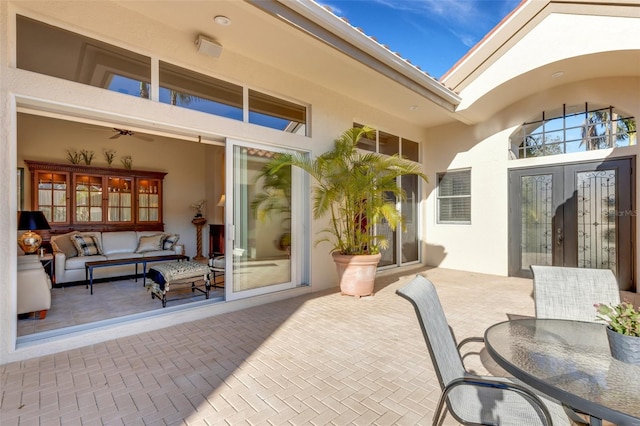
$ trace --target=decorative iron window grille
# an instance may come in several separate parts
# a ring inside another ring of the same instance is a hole
[[[563,104],[560,114],[548,113],[543,111],[541,120],[524,123],[510,138],[512,150],[520,158],[536,157],[636,145],[637,141],[636,122],[635,118],[616,111],[613,106],[590,109],[589,105],[585,102],[582,112]]]

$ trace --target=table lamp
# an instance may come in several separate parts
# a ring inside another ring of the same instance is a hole
[[[51,229],[42,211],[24,211],[19,212],[18,221],[18,230],[27,231],[18,238],[18,243],[22,250],[27,254],[35,254],[42,243],[42,237],[33,231],[36,230],[47,230]]]

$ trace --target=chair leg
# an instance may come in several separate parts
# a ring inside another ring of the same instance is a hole
[[[447,393],[443,392],[438,402],[436,409],[434,413],[432,425],[434,426],[438,426],[443,422],[438,420],[445,420],[442,414],[446,398],[446,394]],[[442,419],[441,418],[442,415]]]
[[[44,320],[46,317],[48,310],[42,310],[40,311],[39,312],[39,318],[40,320]]]

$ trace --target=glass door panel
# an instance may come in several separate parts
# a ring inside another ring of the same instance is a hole
[[[102,216],[103,206],[102,199],[102,176],[76,175],[75,180],[75,222],[102,222]]]
[[[521,233],[521,265],[523,269],[529,269],[531,265],[552,265],[552,241],[553,235],[552,222],[554,214],[553,203],[553,174],[548,174],[521,176],[520,181],[521,201],[520,214],[522,226]]]
[[[576,172],[577,188],[577,199],[578,205],[577,216],[578,238],[578,267],[602,269],[610,269],[617,274],[616,250],[616,170],[601,170],[590,172]]]
[[[112,222],[133,222],[132,207],[132,189],[133,187],[131,178],[109,177],[108,180],[108,214],[107,221]]]
[[[160,181],[153,179],[138,179],[137,183],[138,191],[138,221],[145,222],[155,222],[159,221],[160,215]]]
[[[414,175],[400,176],[401,186],[405,193],[406,197],[401,203],[400,207],[403,218],[403,229],[400,235],[400,244],[402,257],[401,264],[419,261],[418,209],[419,191],[419,177]]]
[[[295,257],[295,241],[293,229],[297,220],[294,211],[292,169],[284,170],[278,177],[267,182],[260,174],[265,164],[278,153],[270,147],[230,143],[227,149],[227,158],[232,158],[231,178],[227,179],[226,200],[226,220],[227,226],[225,255],[226,269],[225,282],[226,299],[230,300],[292,288],[295,282],[293,264]]]
[[[398,266],[419,261],[418,216],[419,184],[419,176],[412,175],[399,177],[399,185],[405,191],[406,198],[400,202],[396,204],[403,218],[402,228],[392,230],[385,221],[376,227],[376,234],[384,236],[387,240],[388,247],[381,249],[381,260],[378,267],[393,266]],[[387,194],[390,199],[394,198],[393,194]]]
[[[37,208],[43,212],[47,220],[51,224],[61,224],[67,222],[67,201],[68,187],[67,185],[68,175],[60,173],[37,173],[36,177],[37,181]]]

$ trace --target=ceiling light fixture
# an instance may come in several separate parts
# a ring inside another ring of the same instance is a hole
[[[558,78],[563,76],[564,74],[564,72],[562,71],[557,71],[559,72],[555,72],[550,76],[553,78]]]
[[[412,105],[408,108],[412,111],[418,110],[420,108],[416,105]]]
[[[220,25],[224,26],[228,26],[231,24],[231,20],[227,17],[222,15],[218,15],[214,17],[214,22],[215,22]]]

